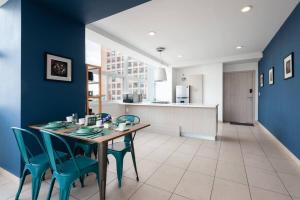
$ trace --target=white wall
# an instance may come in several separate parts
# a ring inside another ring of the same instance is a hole
[[[251,63],[247,63],[229,64],[224,64],[223,71],[226,72],[247,71],[249,71],[254,70],[255,72],[255,120],[259,119],[258,118],[258,62],[249,62]]]
[[[112,115],[113,118],[116,118],[117,117],[125,114],[125,106],[120,104],[116,102],[103,102],[102,105],[102,112],[108,113]]]
[[[89,64],[94,65],[101,66],[101,45],[90,40],[86,39],[85,44],[85,48],[86,52],[85,55],[86,63]]]
[[[203,74],[203,103],[206,104],[219,104],[218,117],[218,118],[221,122],[223,119],[223,64],[221,63],[217,63],[215,64],[211,64],[202,66],[198,66],[182,68],[176,68],[174,75],[175,75],[176,79],[176,84],[172,86],[176,88],[176,85],[180,85],[182,84],[181,79],[183,73],[186,76],[198,74]]]

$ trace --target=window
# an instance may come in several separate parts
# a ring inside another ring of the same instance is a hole
[[[143,99],[147,99],[149,90],[147,86],[149,86],[148,81],[147,67],[149,67],[144,63],[139,61],[131,57],[127,57],[123,55],[119,52],[112,50],[103,48],[102,51],[105,51],[101,54],[102,56],[102,62],[105,63],[101,66],[104,66],[102,82],[103,100],[106,101],[122,100],[124,90],[129,93],[136,94],[142,94]],[[107,64],[109,60],[110,64]]]

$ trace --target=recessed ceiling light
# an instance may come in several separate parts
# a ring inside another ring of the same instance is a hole
[[[156,34],[156,32],[152,31],[151,31],[147,34],[150,36],[155,36]]]
[[[253,6],[252,5],[249,5],[242,7],[241,11],[242,13],[246,13],[252,10]]]
[[[236,49],[240,50],[241,49],[245,47],[241,46],[237,46]]]
[[[181,55],[176,56],[179,58],[180,58],[184,57]]]

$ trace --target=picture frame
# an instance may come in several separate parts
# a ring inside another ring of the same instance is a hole
[[[57,81],[68,82],[72,82],[72,59],[48,53],[46,53],[45,56],[45,63],[46,61],[45,68],[46,66],[45,73],[45,78],[46,80]]]
[[[269,70],[269,85],[273,85],[274,83],[274,67],[271,67]]]
[[[287,56],[284,59],[284,79],[286,80],[292,78],[294,75],[294,56],[293,52],[291,53]]]
[[[262,72],[259,77],[259,83],[260,87],[263,87],[264,85],[264,75]]]

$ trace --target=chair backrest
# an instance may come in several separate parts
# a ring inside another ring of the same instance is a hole
[[[140,123],[140,118],[138,116],[134,115],[124,115],[117,117],[116,121],[118,123],[116,124],[123,123],[129,121],[129,122],[137,124],[138,123]],[[126,135],[124,138],[124,142],[129,143],[131,139],[130,138],[131,136],[130,135]]]
[[[46,149],[46,151],[49,157],[51,168],[55,171],[59,173],[61,173],[62,172],[59,166],[58,161],[61,165],[62,163],[62,162],[57,155],[57,154],[54,148],[53,147],[52,137],[57,139],[63,143],[72,159],[74,166],[77,170],[79,173],[79,168],[76,162],[73,154],[69,145],[64,138],[50,132],[43,130],[41,130],[41,131],[44,141]]]
[[[134,115],[124,115],[117,117],[116,122],[119,123],[123,123],[127,121],[131,122],[132,123],[136,123],[134,124],[140,123],[140,118],[138,116]]]
[[[42,150],[44,154],[45,152],[45,150],[42,144],[37,136],[33,133],[25,129],[20,128],[16,127],[11,127],[12,130],[16,139],[19,149],[21,153],[21,155],[23,159],[26,164],[30,164],[30,158],[34,156],[33,154],[30,150],[28,146],[28,145],[25,144],[24,140],[24,136],[25,134],[33,138],[40,147]]]

